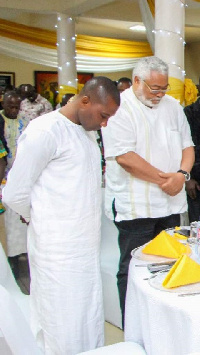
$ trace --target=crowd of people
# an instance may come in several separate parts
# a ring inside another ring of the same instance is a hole
[[[194,147],[195,139],[182,107],[175,99],[166,94],[170,89],[168,82],[168,65],[157,57],[153,56],[140,59],[133,70],[132,80],[123,76],[116,82],[101,76],[90,79],[76,96],[65,95],[55,111],[47,100],[36,93],[35,88],[29,84],[22,84],[16,90],[8,91],[4,96],[0,113],[0,178],[6,177],[6,183],[3,189],[3,203],[6,209],[4,221],[12,220],[7,230],[8,252],[9,259],[28,251],[31,280],[30,296],[31,302],[31,326],[39,346],[45,354],[73,355],[104,345],[104,319],[100,264],[101,198],[101,160],[104,164],[106,177],[105,190],[105,210],[107,215],[115,224],[119,233],[118,243],[120,251],[119,270],[117,274],[117,280],[122,318],[122,328],[124,324],[126,289],[131,251],[154,238],[161,230],[180,225],[180,214],[188,210],[185,187],[191,199],[195,199],[197,195],[190,195],[191,189],[199,191],[199,182],[194,175],[195,182],[190,189],[190,172],[195,160]],[[21,223],[24,233],[17,234],[17,223]],[[94,131],[98,131],[101,154]]]

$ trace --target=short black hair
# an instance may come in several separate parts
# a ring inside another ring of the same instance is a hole
[[[122,82],[125,82],[130,84],[131,86],[132,84],[132,80],[130,78],[126,77],[122,77],[117,81],[117,85],[118,84]]]
[[[20,92],[21,93],[22,88],[27,87],[28,90],[30,91],[34,90],[35,91],[36,90],[35,86],[34,86],[30,84],[23,84],[19,85],[17,89],[19,93]]]
[[[71,98],[76,95],[73,93],[67,93],[63,95],[60,103],[61,107],[65,105],[70,99]]]
[[[83,96],[85,95],[92,98],[94,102],[99,101],[101,102],[106,100],[108,96],[112,97],[112,98],[119,107],[120,103],[120,94],[116,86],[111,79],[108,78],[103,76],[96,76],[98,77],[94,77],[88,81],[86,83],[78,95]]]
[[[10,97],[18,98],[20,101],[21,99],[20,95],[17,91],[13,90],[11,91],[9,91],[5,92],[4,96],[3,97],[3,102],[7,101],[5,100],[8,99]]]

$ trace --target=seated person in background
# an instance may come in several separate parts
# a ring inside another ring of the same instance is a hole
[[[4,147],[8,148],[7,163],[5,174],[5,179],[7,179],[7,175],[12,166],[15,158],[17,146],[17,141],[22,132],[27,125],[27,121],[19,117],[18,113],[20,108],[21,98],[17,92],[13,91],[9,91],[5,93],[2,104],[4,109],[0,113],[0,137],[4,145]],[[7,245],[7,249],[8,259],[10,263],[11,267],[16,278],[19,276],[18,259],[19,255],[27,252],[27,228],[26,224],[22,223],[19,215],[5,205],[6,209],[4,216],[5,220],[6,239]]]
[[[120,93],[129,88],[132,86],[132,80],[126,77],[124,77],[120,78],[117,82],[117,87],[120,92]]]
[[[20,115],[26,119],[28,123],[35,118],[44,114],[52,111],[54,109],[53,108],[50,102],[45,98],[36,92],[35,87],[29,84],[21,84],[18,88],[17,90],[20,95],[22,99],[21,105],[20,108]]]
[[[64,94],[62,97],[62,98],[61,102],[56,106],[56,110],[57,109],[66,105],[67,103],[75,94],[70,93],[66,93],[68,94]]]
[[[195,162],[193,167],[191,171],[191,177],[190,181],[186,182],[186,187],[188,206],[188,212],[189,222],[198,221],[200,216],[200,98],[198,98],[196,102],[184,108],[184,111],[186,115],[188,122],[190,126],[192,138],[194,143],[195,155]]]

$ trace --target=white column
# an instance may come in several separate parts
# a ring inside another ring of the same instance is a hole
[[[77,83],[76,60],[76,44],[75,27],[75,23],[73,19],[64,14],[58,13],[57,16],[57,26],[56,24],[57,32],[57,42],[58,64],[58,76],[59,92],[60,100],[64,93],[77,93]]]
[[[141,12],[142,20],[146,28],[146,31],[147,39],[151,47],[152,51],[153,52],[154,52],[155,46],[155,41],[153,33],[153,29],[155,28],[155,21],[150,9],[147,1],[141,0],[139,0],[140,12]]]
[[[155,55],[163,60],[168,63],[169,67],[169,76],[181,80],[183,83],[185,74],[184,67],[184,48],[185,42],[184,38],[185,18],[185,0],[155,0]]]

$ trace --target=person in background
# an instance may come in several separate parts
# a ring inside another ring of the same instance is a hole
[[[117,82],[117,87],[120,93],[129,88],[132,86],[132,80],[126,77],[124,77],[120,78]]]
[[[169,91],[168,76],[168,65],[155,56],[140,59],[133,70],[133,86],[121,93],[121,105],[115,116],[110,119],[107,127],[102,129],[104,148],[104,155],[106,159],[106,177],[105,206],[107,216],[115,222],[119,232],[120,263],[117,278],[122,314],[122,323],[124,327],[125,302],[129,264],[132,250],[150,241],[163,229],[180,225],[180,213],[187,211],[187,203],[185,189],[185,181],[189,179],[189,174],[194,162],[194,149],[189,126],[181,106],[175,99],[165,94]]]
[[[2,105],[3,105],[3,109],[0,113],[0,138],[4,146],[8,152],[7,158],[7,163],[5,171],[5,180],[7,180],[7,175],[13,164],[16,155],[17,145],[17,141],[22,132],[26,127],[27,121],[20,117],[19,118],[19,113],[21,98],[17,92],[13,91],[9,91],[4,94]],[[15,277],[18,278],[19,276],[19,256],[22,254],[27,253],[27,226],[20,221],[20,216],[8,207],[5,206],[6,210],[4,215],[5,223],[6,236],[7,248],[8,259]]]
[[[3,189],[3,201],[16,212],[23,216],[27,222],[31,220],[28,227],[28,248],[31,282],[30,292],[31,308],[31,320],[32,328],[38,343],[44,354],[72,355],[102,346],[104,342],[104,324],[100,260],[101,202],[101,182],[100,153],[96,140],[94,132],[107,124],[108,119],[114,115],[120,104],[120,95],[116,87],[111,80],[105,77],[95,77],[87,82],[79,94],[75,98],[60,109],[37,118],[31,122],[20,138],[15,162],[9,174],[7,186]]]
[[[17,91],[20,95],[22,99],[20,110],[19,114],[26,119],[28,123],[35,118],[44,114],[52,111],[54,109],[53,108],[50,102],[45,98],[36,92],[35,87],[29,84],[21,84],[17,89]]]
[[[192,138],[194,143],[195,155],[195,160],[194,165],[191,171],[191,177],[190,181],[186,182],[186,187],[188,206],[188,214],[189,222],[198,221],[200,220],[200,98],[198,98],[196,102],[189,105],[184,108],[184,112],[187,118],[188,122],[190,126]]]
[[[9,91],[15,91],[15,86],[10,84],[9,84],[5,86],[4,93],[8,92]]]
[[[0,110],[2,110],[3,109],[2,104],[4,92],[4,88],[2,87],[0,87]]]
[[[62,107],[67,104],[68,101],[73,97],[74,97],[75,94],[69,93],[68,94],[64,94],[62,97],[62,99],[60,103],[58,105],[57,103],[56,109],[60,109],[58,108]]]
[[[8,153],[8,150],[6,146],[5,148],[1,139],[0,140],[0,185],[1,185],[5,175],[5,170],[7,162],[7,158],[6,157]],[[0,214],[1,214],[5,212],[5,209],[2,203],[2,196],[1,187],[0,189]]]

